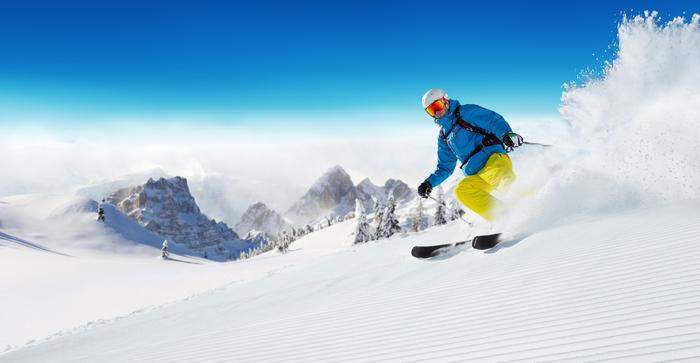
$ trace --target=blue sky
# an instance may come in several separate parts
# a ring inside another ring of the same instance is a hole
[[[126,119],[155,123],[182,120],[183,124],[205,122],[224,127],[251,124],[265,120],[291,127],[300,122],[316,127],[329,119],[359,125],[422,119],[419,98],[429,87],[441,87],[463,102],[482,104],[506,115],[555,115],[563,82],[576,80],[582,70],[599,68],[602,59],[609,58],[622,11],[633,15],[644,9],[657,9],[663,18],[700,11],[698,1],[598,1],[576,2],[546,1],[524,2],[415,2],[403,1],[347,2],[309,1],[299,2],[123,1],[2,2],[0,13],[0,123],[11,124],[41,123],[58,127],[75,126],[98,128]]]

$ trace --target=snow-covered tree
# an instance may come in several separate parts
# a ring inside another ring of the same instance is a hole
[[[453,200],[451,200],[449,204],[449,219],[452,220],[460,219],[464,214],[464,212],[461,208],[458,203]]]
[[[357,221],[355,232],[355,238],[354,243],[363,243],[371,240],[372,236],[371,229],[366,217],[363,206],[359,199],[356,199],[356,206],[355,213]]]
[[[168,241],[165,239],[162,244],[161,253],[161,257],[165,259],[169,257]]]
[[[377,199],[373,198],[374,206],[373,204],[374,224],[375,224],[374,239],[380,239],[383,235],[382,229],[383,225],[383,215],[384,209]]]
[[[311,226],[307,224],[305,228],[306,232],[306,234],[308,234],[314,232],[314,228]]]
[[[293,240],[291,234],[289,233],[283,232],[283,234],[282,238],[278,241],[277,246],[278,251],[282,253],[286,253],[290,244]]]
[[[447,210],[445,206],[444,197],[444,193],[442,187],[437,187],[437,204],[434,217],[434,225],[443,225],[447,223]]]
[[[396,217],[395,212],[396,204],[395,200],[392,195],[387,201],[387,205],[382,216],[381,237],[387,238],[390,237],[396,233],[402,231],[399,222]]]
[[[97,221],[104,222],[105,220],[105,214],[103,206],[100,204],[98,208],[98,214]]]
[[[411,219],[411,230],[415,232],[422,230],[426,227],[424,221],[425,218],[424,213],[424,209],[423,205],[422,198],[417,198],[416,207],[412,210]]]

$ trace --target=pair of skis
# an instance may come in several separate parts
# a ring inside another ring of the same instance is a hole
[[[464,245],[469,242],[468,240],[466,241],[462,241],[450,244],[445,244],[429,246],[416,246],[412,248],[411,254],[417,258],[430,258],[438,255],[446,249]],[[484,250],[492,248],[499,243],[501,234],[497,233],[498,234],[482,235],[474,237],[471,241],[472,248],[480,250]]]

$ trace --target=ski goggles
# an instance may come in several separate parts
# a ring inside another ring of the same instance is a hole
[[[441,112],[447,108],[447,103],[446,99],[442,98],[435,101],[425,108],[425,110],[431,117],[435,117],[435,115]]]

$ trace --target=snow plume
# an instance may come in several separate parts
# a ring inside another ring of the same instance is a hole
[[[696,14],[689,21],[679,17],[665,23],[661,22],[656,12],[647,12],[631,18],[624,17],[618,27],[618,49],[615,59],[605,64],[602,77],[588,80],[582,85],[566,85],[561,98],[560,116],[572,126],[572,134],[566,145],[559,145],[551,150],[551,155],[530,155],[518,165],[519,173],[529,179],[548,180],[534,198],[525,198],[527,207],[521,207],[512,230],[535,229],[581,214],[677,202],[692,202],[700,199],[700,161],[697,150],[697,142],[700,138],[700,15]],[[538,177],[531,174],[529,168],[548,160],[550,167]]]

